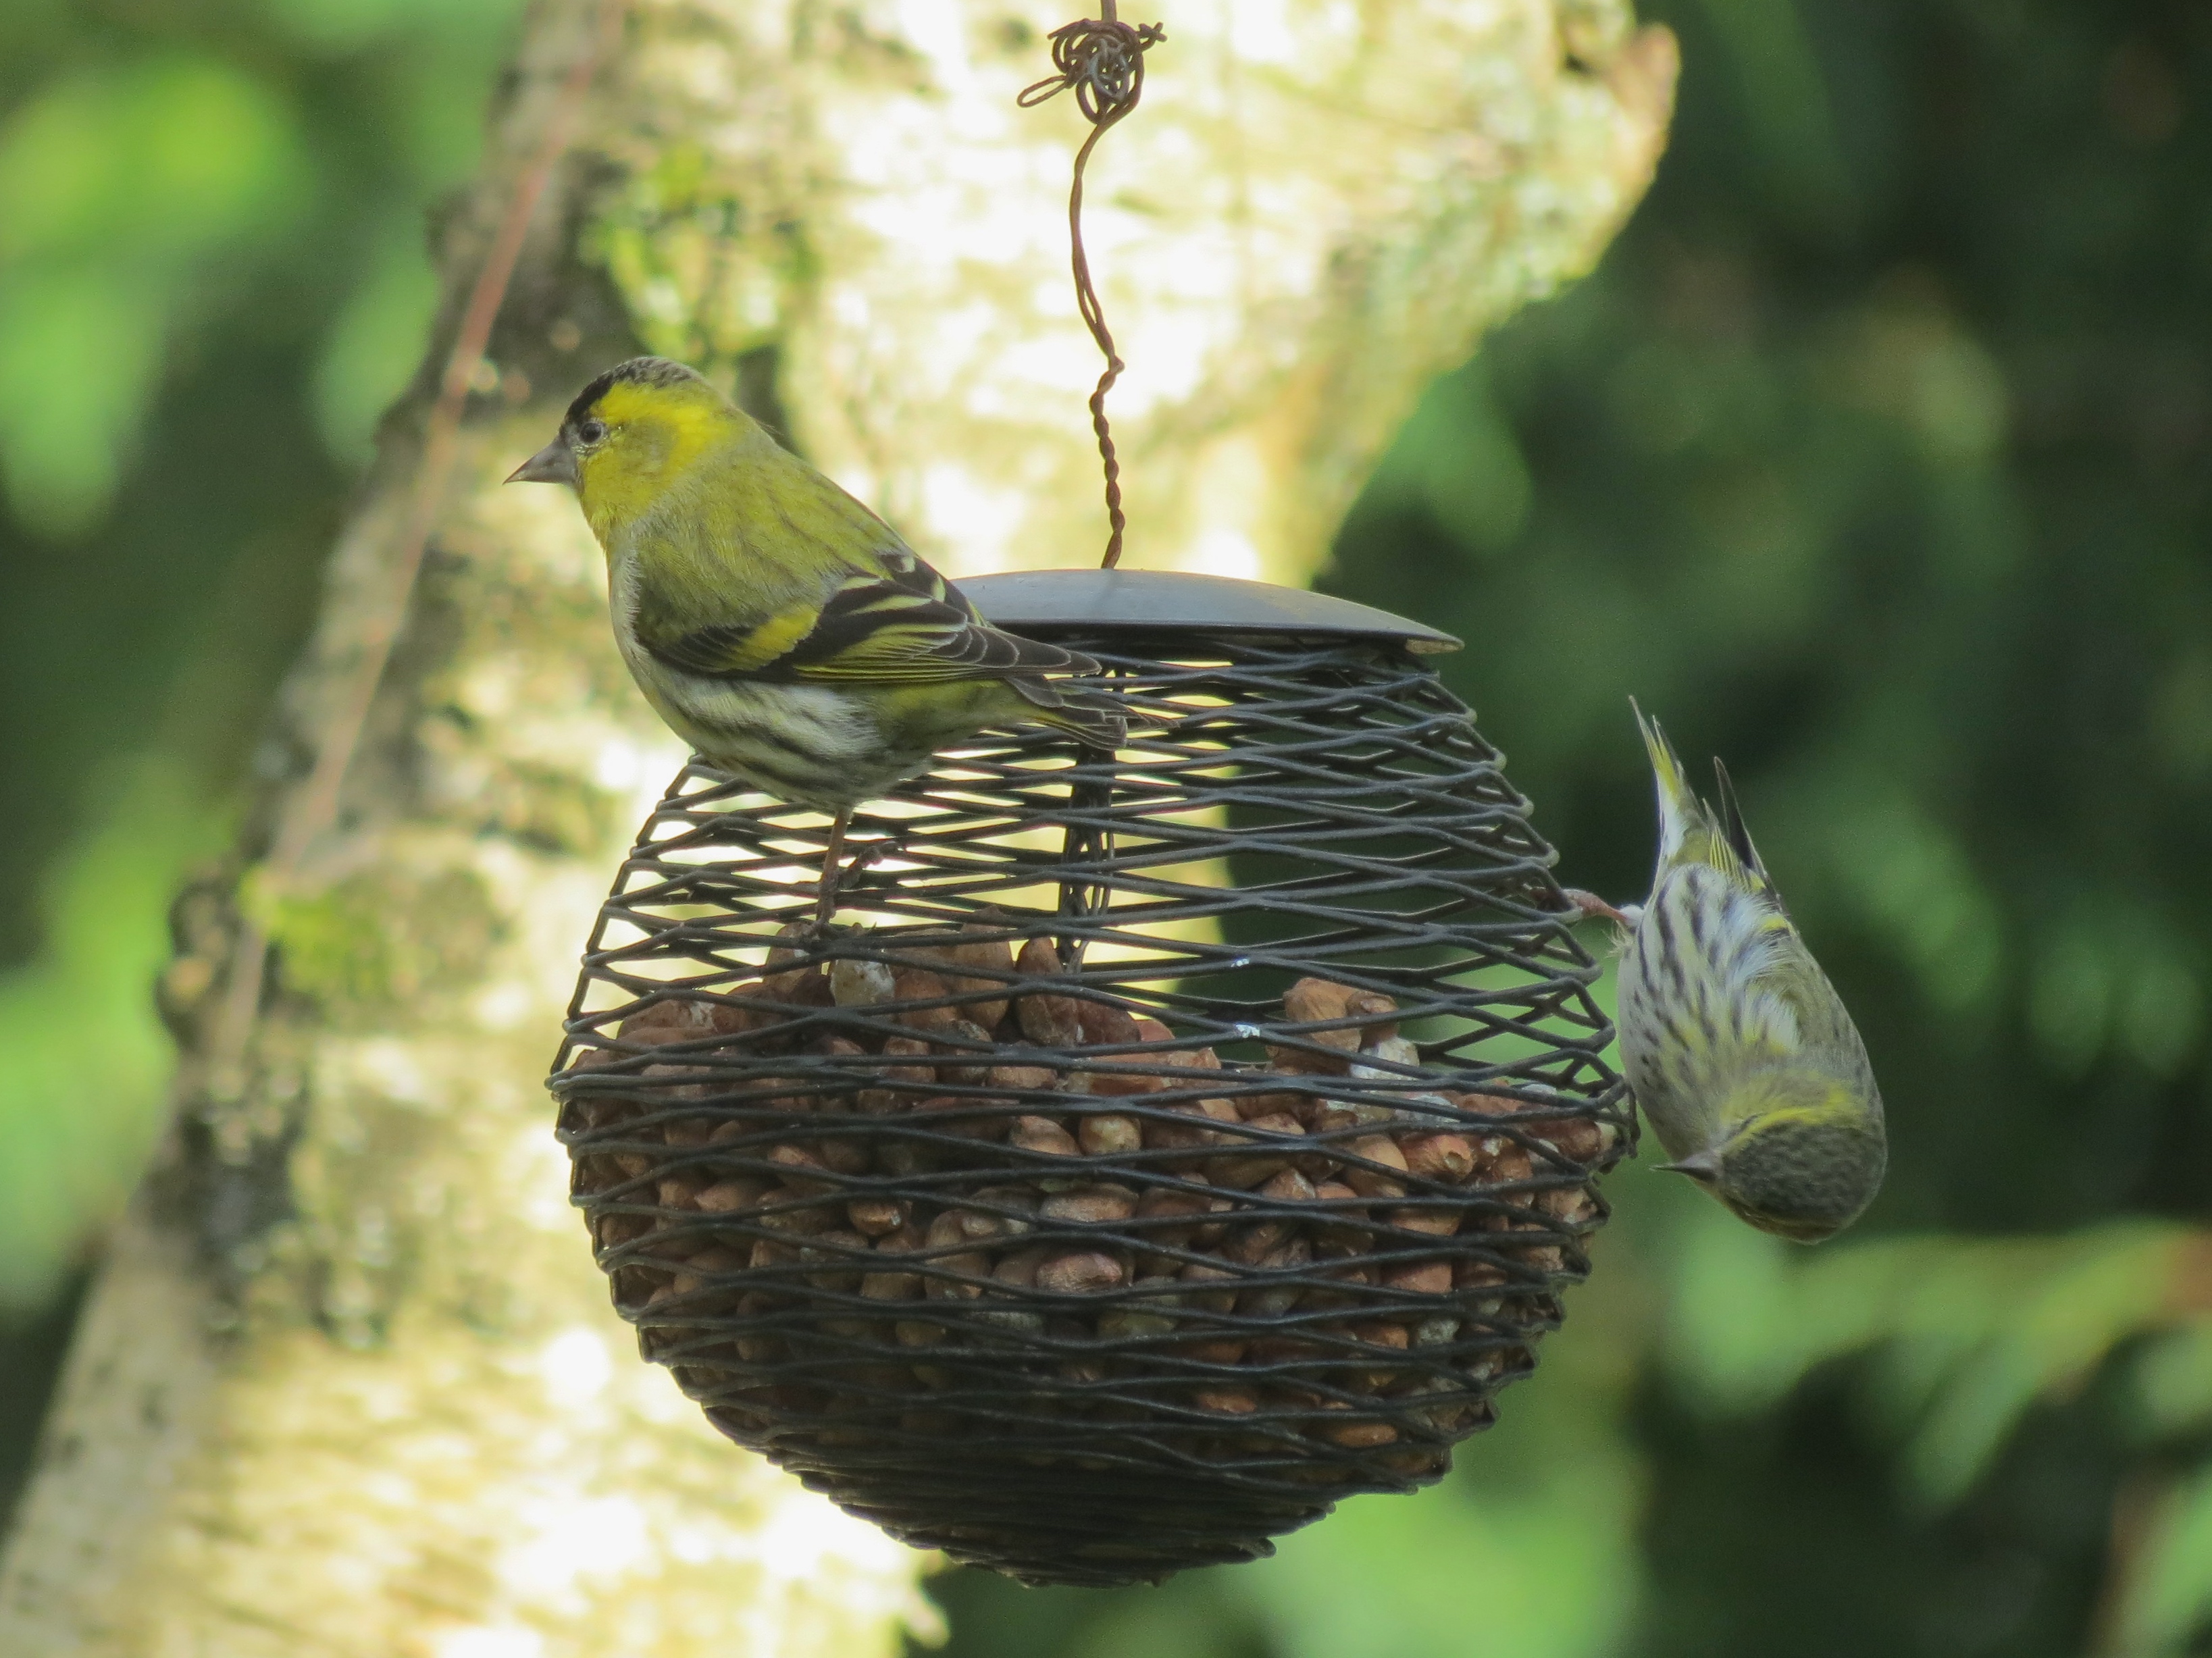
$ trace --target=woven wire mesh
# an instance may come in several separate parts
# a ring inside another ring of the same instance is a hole
[[[854,819],[851,842],[876,854],[842,890],[836,926],[817,937],[809,921],[827,821],[687,768],[647,822],[592,937],[554,1086],[580,1205],[620,1310],[720,1430],[902,1539],[1036,1582],[1113,1584],[1256,1554],[1346,1495],[1428,1483],[1532,1357],[1607,1211],[1590,1186],[1633,1133],[1621,1087],[1600,1059],[1612,1033],[1589,992],[1597,972],[1560,920],[1551,854],[1464,707],[1401,648],[1375,641],[1147,636],[1109,629],[1061,635],[1178,720],[1109,756],[1040,730],[980,739]]]

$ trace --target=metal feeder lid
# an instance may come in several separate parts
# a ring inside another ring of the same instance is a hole
[[[1256,581],[1190,573],[1135,569],[1073,568],[1000,573],[962,579],[957,585],[991,623],[1015,633],[1101,626],[1213,634],[1253,633],[1389,639],[1418,654],[1444,653],[1462,647],[1462,640],[1383,610],[1331,596]]]

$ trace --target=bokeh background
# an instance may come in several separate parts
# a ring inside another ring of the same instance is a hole
[[[1659,0],[1686,60],[1674,140],[1651,197],[1592,278],[1516,320],[1431,392],[1344,529],[1326,586],[1465,636],[1443,671],[1477,708],[1577,883],[1629,897],[1649,874],[1650,789],[1625,702],[1636,693],[1691,752],[1727,756],[1769,861],[1867,1035],[1893,1114],[1889,1189],[1845,1242],[1793,1252],[1635,1166],[1611,1182],[1619,1216],[1542,1366],[1446,1483],[1416,1497],[1357,1501],[1265,1562],[1120,1594],[1025,1590],[969,1572],[935,1579],[957,1658],[2141,1658],[2212,1651],[2212,1068],[2207,1042],[2212,808],[2212,6],[2197,0]],[[422,226],[471,167],[514,0],[10,0],[0,8],[0,1502],[19,1481],[88,1260],[158,1130],[166,1042],[151,997],[169,891],[226,834],[270,694],[310,618],[319,566],[385,405],[418,360],[434,296]]]

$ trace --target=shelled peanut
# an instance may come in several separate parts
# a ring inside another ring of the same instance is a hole
[[[1146,1370],[1187,1376],[1182,1419],[1223,1420],[1218,1455],[1239,1455],[1238,1418],[1293,1419],[1316,1443],[1419,1474],[1440,1454],[1405,1430],[1454,1437],[1486,1420],[1485,1392],[1522,1369],[1579,1236],[1601,1214],[1586,1178],[1615,1156],[1613,1132],[1569,1104],[1425,1090],[1420,1060],[1389,995],[1308,977],[1285,997],[1285,1030],[1263,1065],[1224,1064],[1214,1049],[1081,983],[1042,938],[1014,952],[988,920],[957,935],[862,934],[825,965],[787,928],[756,980],[718,998],[669,998],[636,1011],[576,1070],[622,1064],[633,1088],[576,1092],[566,1120],[577,1139],[575,1179],[623,1304],[690,1387],[727,1392],[731,1372],[788,1359],[791,1339],[760,1321],[799,1313],[872,1392],[950,1394],[1022,1365],[1071,1386],[1054,1409],[1088,1410],[1086,1389]],[[830,1408],[837,1391],[818,1376],[806,1388],[779,1384],[780,1408]],[[846,1443],[868,1418],[854,1406],[837,1418]]]

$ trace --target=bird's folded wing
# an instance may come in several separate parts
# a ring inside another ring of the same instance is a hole
[[[1096,674],[1098,664],[1073,652],[1001,632],[986,623],[961,594],[920,560],[908,555],[889,557],[880,572],[853,574],[820,604],[796,604],[757,623],[710,625],[669,639],[644,641],[662,661],[699,674],[793,682],[860,684],[907,683],[1047,673]]]
[[[1872,1090],[1872,1072],[1862,1042],[1844,1005],[1793,928],[1786,949],[1779,954],[1774,969],[1762,980],[1762,989],[1787,1008],[1802,1049],[1816,1054],[1829,1066],[1843,1067],[1856,1075],[1869,1090]]]

